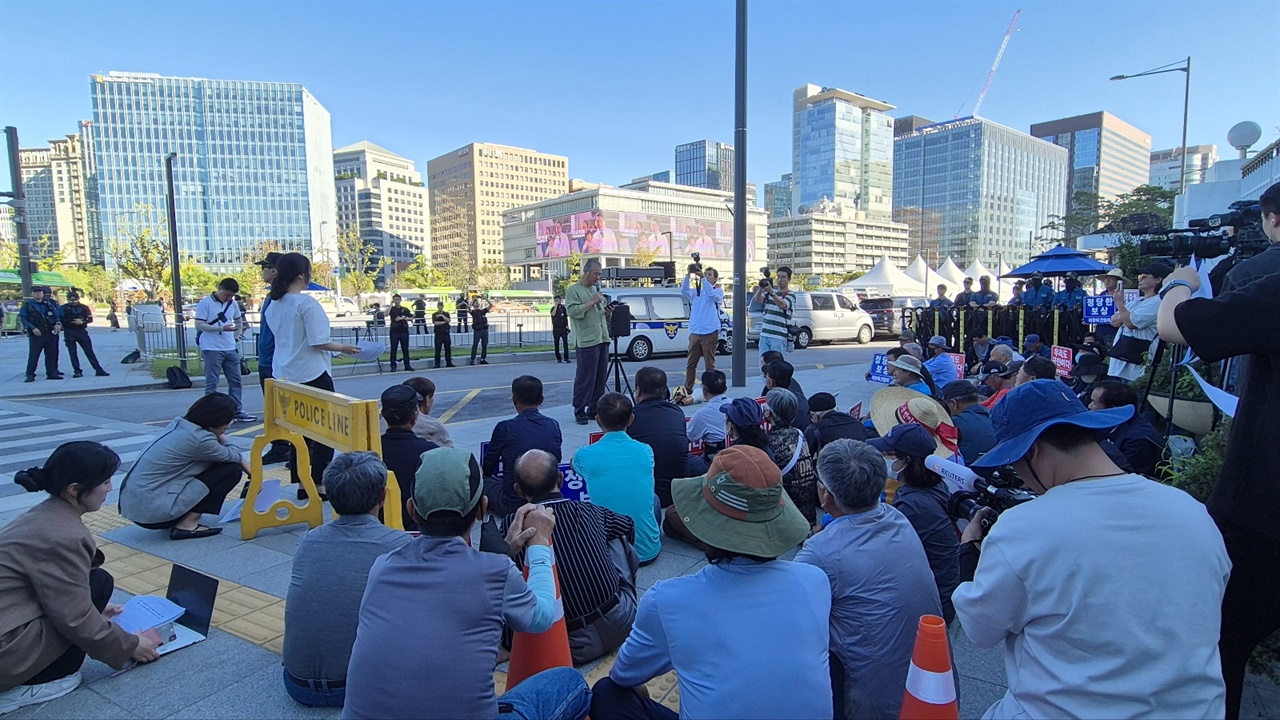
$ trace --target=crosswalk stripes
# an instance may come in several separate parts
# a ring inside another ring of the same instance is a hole
[[[41,464],[60,444],[75,440],[90,440],[101,443],[115,450],[121,458],[122,464],[114,479],[116,486],[144,448],[163,428],[113,420],[101,417],[56,411],[19,403],[0,402],[0,511],[24,509],[40,501],[43,495],[37,493],[27,493],[15,484],[14,477],[18,471]]]

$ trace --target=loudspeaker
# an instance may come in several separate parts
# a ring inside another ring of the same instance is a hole
[[[619,338],[628,337],[632,334],[631,329],[632,316],[628,305],[624,303],[616,303],[613,308],[609,323],[609,330],[610,338]]]

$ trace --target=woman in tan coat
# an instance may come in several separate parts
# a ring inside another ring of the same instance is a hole
[[[100,567],[104,559],[81,515],[99,510],[111,488],[111,479],[121,462],[113,450],[92,441],[74,441],[58,446],[43,466],[18,472],[14,480],[28,491],[46,491],[51,496],[0,530],[0,660],[0,714],[65,695],[80,685],[80,667],[87,654],[119,670],[130,661],[147,662],[158,657],[154,640],[128,633],[110,621],[122,608],[109,604],[114,584],[112,576]]]

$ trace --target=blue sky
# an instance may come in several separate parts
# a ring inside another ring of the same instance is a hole
[[[335,147],[368,138],[425,166],[426,161],[471,141],[499,142],[569,156],[571,177],[614,184],[673,166],[674,145],[704,137],[733,143],[733,2],[729,0],[664,0],[312,2],[161,2],[80,2],[3,0],[0,4],[0,125],[17,125],[25,148],[76,130],[76,120],[89,117],[88,75],[117,69],[210,78],[301,82],[332,112]],[[1180,143],[1183,78],[1180,73],[1109,83],[1110,75],[1139,72],[1193,55],[1189,144],[1218,143],[1220,155],[1233,156],[1224,135],[1238,120],[1257,120],[1264,128],[1262,145],[1280,135],[1280,64],[1274,50],[1280,31],[1280,2],[1086,2],[848,2],[804,0],[750,0],[748,179],[763,184],[790,170],[791,89],[807,82],[855,91],[896,105],[895,115],[918,114],[937,120],[968,114],[1013,13],[1020,7],[1022,16],[981,112],[991,120],[1025,131],[1035,122],[1106,109],[1151,134],[1156,150]]]

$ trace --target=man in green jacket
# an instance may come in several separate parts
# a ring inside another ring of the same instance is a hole
[[[579,282],[572,284],[565,292],[565,302],[577,356],[573,394],[573,404],[576,423],[586,425],[595,414],[595,403],[604,393],[609,359],[608,344],[609,340],[608,317],[611,313],[604,294],[599,291],[598,285],[601,273],[601,262],[597,259],[586,259],[583,264]]]

